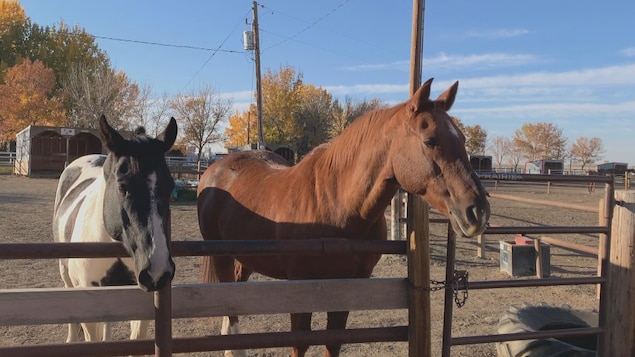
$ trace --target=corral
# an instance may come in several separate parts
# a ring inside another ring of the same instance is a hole
[[[554,305],[569,304],[578,309],[597,309],[598,303],[595,297],[595,286],[579,286],[549,287],[526,289],[504,289],[471,291],[467,304],[462,309],[456,309],[452,336],[459,336],[491,333],[495,331],[500,313],[511,305],[519,305],[523,302],[537,303],[543,301]],[[6,177],[0,177],[0,212],[2,218],[1,242],[49,242],[51,217],[55,180]],[[492,224],[509,225],[578,225],[585,226],[597,224],[597,213],[555,209],[492,198]],[[0,288],[61,287],[55,260],[16,260],[0,262],[1,271]],[[457,269],[469,270],[471,280],[498,280],[509,278],[498,269],[498,239],[507,239],[503,236],[490,236],[486,246],[486,259],[476,258],[476,244],[475,240],[459,239],[457,243]],[[499,185],[498,192],[596,206],[601,193],[588,195],[585,187],[566,187],[552,186],[549,196],[544,185]],[[1,345],[58,343],[64,340],[65,327],[60,324],[29,327],[1,327]],[[594,256],[577,254],[554,248],[552,252],[552,275],[563,277],[593,276],[598,265]],[[174,205],[173,210],[173,240],[195,240],[199,238],[195,205]],[[407,324],[406,311],[352,312],[349,327],[390,326]],[[344,355],[359,356],[407,355],[407,345],[403,343],[378,343],[361,345],[347,345],[343,350]],[[432,224],[432,279],[442,280],[444,275],[446,227]],[[243,325],[246,332],[288,331],[286,315],[248,316]],[[209,319],[174,320],[174,336],[198,336],[213,333],[208,327]],[[375,277],[405,277],[405,258],[387,254],[375,271]],[[433,355],[440,355],[442,307],[443,298],[441,293],[432,295]],[[176,283],[198,282],[200,275],[197,258],[178,258]],[[453,347],[452,356],[496,356],[493,344]],[[563,239],[572,239],[591,246],[597,245],[597,238],[586,235],[565,235]],[[261,356],[285,355],[286,350],[254,350],[252,355]],[[117,338],[124,339],[126,327],[122,324],[117,333]],[[321,328],[323,321],[319,316],[314,323],[315,328]],[[322,352],[318,349],[310,349],[315,356]],[[213,353],[191,354],[209,357]]]

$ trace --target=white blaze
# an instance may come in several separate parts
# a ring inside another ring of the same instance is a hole
[[[148,272],[154,282],[161,278],[165,272],[171,269],[171,265],[169,263],[169,252],[166,239],[166,235],[163,226],[163,218],[159,215],[157,207],[158,202],[155,194],[156,182],[157,181],[155,171],[148,176],[148,186],[150,194],[150,206],[149,223],[151,227],[152,241],[152,246],[149,257],[150,264],[150,269]]]

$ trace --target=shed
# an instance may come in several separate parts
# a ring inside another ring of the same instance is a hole
[[[97,129],[88,129],[42,126],[29,126],[16,134],[16,157],[13,170],[14,174],[26,176],[59,176],[67,164],[79,157],[84,155],[98,153],[105,153]],[[130,132],[119,132],[125,137],[130,137]]]

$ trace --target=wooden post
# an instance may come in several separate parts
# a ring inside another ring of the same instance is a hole
[[[428,205],[418,196],[409,194],[408,203],[408,249],[407,253],[408,259],[408,275],[411,285],[409,296],[409,357],[431,357],[431,343],[430,290],[430,260],[428,213]]]
[[[485,249],[484,244],[485,246],[484,239],[484,234],[481,234],[477,236],[477,257],[480,258],[485,258]]]
[[[171,280],[162,289],[154,293],[155,323],[155,357],[171,357],[173,348],[172,337],[172,309]],[[166,238],[169,246],[171,246],[171,211],[168,210],[168,213],[166,218],[168,222],[167,225]]]
[[[599,234],[598,247],[598,260],[597,275],[601,277],[602,276],[602,261],[601,257],[607,256],[605,251],[604,253],[604,249],[607,237],[606,234]],[[598,226],[605,226],[607,225],[605,209],[605,199],[604,197],[599,200]],[[598,299],[600,299],[601,293],[601,286],[602,285],[598,284],[596,290],[596,295]]]
[[[390,226],[391,230],[390,240],[400,240],[401,238],[400,220],[401,216],[400,211],[401,213],[401,205],[402,203],[400,191],[398,190],[391,200],[390,213],[391,211],[391,222]]]
[[[421,197],[409,194],[407,198],[408,273],[411,285],[409,296],[409,324],[408,328],[409,352],[409,357],[431,357],[431,351],[430,286],[430,251],[429,244],[428,207]],[[413,13],[411,43],[410,72],[410,95],[413,95],[421,84],[424,17],[425,0],[413,0]]]
[[[540,238],[537,238],[532,241],[534,241],[534,245],[536,257],[535,264],[536,268],[536,274],[537,278],[543,278],[543,272],[542,265],[543,261],[542,257],[541,240]]]
[[[635,356],[635,304],[633,300],[635,293],[635,260],[634,256],[635,234],[635,192],[623,191],[615,191],[615,198],[619,205],[615,207],[611,228],[611,239],[609,259],[606,275],[607,279],[606,286],[601,297],[600,312],[601,321],[604,325],[605,331],[598,347],[599,356],[626,357]]]
[[[551,188],[551,181],[548,181],[547,184],[547,194],[550,194]],[[551,169],[548,170],[548,175],[551,175]]]

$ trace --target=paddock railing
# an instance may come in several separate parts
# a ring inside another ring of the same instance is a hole
[[[609,319],[607,312],[609,254],[611,245],[612,220],[614,203],[614,182],[612,177],[602,176],[566,176],[511,174],[489,174],[481,176],[481,180],[509,181],[518,182],[582,182],[605,183],[604,207],[599,210],[603,213],[597,226],[534,226],[512,227],[488,227],[484,234],[489,235],[512,234],[555,234],[578,233],[593,233],[600,234],[598,253],[598,277],[562,278],[554,279],[544,278],[534,279],[523,279],[492,281],[469,281],[469,290],[570,285],[599,284],[599,292],[600,306],[598,327],[576,328],[507,334],[452,337],[453,296],[449,291],[445,291],[442,357],[450,357],[451,346],[522,340],[569,337],[578,336],[597,336],[599,356],[602,356],[601,351],[607,349],[607,326]],[[448,240],[446,262],[446,279],[453,277],[455,266],[455,253],[456,241],[453,231],[448,228]],[[587,209],[578,205],[558,203],[552,205],[564,208]],[[479,252],[482,252],[483,239],[479,237]],[[519,200],[513,197],[505,196],[498,196],[501,198]],[[546,202],[532,202],[539,204],[546,204]],[[523,200],[527,202],[532,200]]]
[[[151,295],[133,286],[125,287],[70,289],[22,289],[0,290],[0,326],[95,321],[124,321],[134,319],[155,319],[155,340],[103,342],[0,347],[0,355],[40,356],[153,354],[163,356],[179,353],[219,350],[282,347],[294,344],[358,343],[398,341],[408,341],[409,331],[417,326],[382,327],[336,331],[278,332],[222,336],[208,336],[184,338],[172,338],[171,318],[223,316],[230,312],[237,315],[350,310],[417,309],[416,302],[409,301],[408,296],[415,287],[407,278],[375,278],[371,279],[318,280],[173,285]],[[598,284],[600,288],[600,317],[598,327],[556,330],[513,334],[451,337],[451,327],[453,302],[451,289],[446,289],[443,331],[443,356],[449,356],[451,346],[505,341],[573,336],[598,336],[598,351],[621,347],[606,341],[623,329],[623,313],[615,306],[616,296],[622,299],[635,289],[635,274],[631,266],[618,272],[630,278],[626,282],[614,272],[616,263],[610,265],[612,223],[615,195],[612,178],[603,176],[561,176],[505,174],[507,176],[488,179],[535,182],[554,181],[590,181],[606,184],[602,222],[596,226],[560,227],[533,226],[511,227],[489,227],[484,234],[540,234],[591,233],[600,234],[599,254],[600,276],[551,279],[525,279],[494,281],[471,281],[468,286],[471,290],[585,284]],[[234,241],[230,242],[172,241],[173,256],[307,254],[354,254],[362,253],[407,254],[407,241],[355,241],[335,238],[284,242],[266,241]],[[34,244],[0,243],[0,259],[55,259],[65,257],[124,257],[127,253],[119,243],[48,243]],[[446,281],[453,281],[455,262],[455,239],[451,231],[448,236]],[[626,214],[635,212],[635,197],[628,197],[619,206],[628,208]],[[628,238],[619,234],[615,245],[628,247]],[[633,225],[633,219],[620,219],[616,231],[621,232],[620,224]],[[635,342],[629,341],[623,348],[634,348]],[[419,335],[424,339],[430,331],[422,331]],[[625,356],[629,354],[612,353],[602,355]]]

